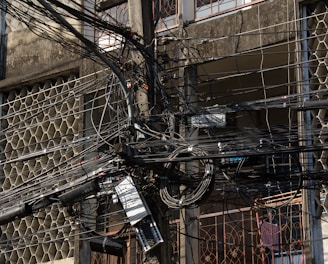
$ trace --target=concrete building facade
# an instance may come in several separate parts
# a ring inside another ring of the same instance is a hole
[[[0,53],[1,127],[0,221],[1,225],[0,263],[303,263],[323,263],[327,257],[323,244],[325,240],[327,210],[325,173],[327,169],[326,130],[327,56],[328,6],[326,1],[263,0],[259,1],[212,0],[194,1],[180,0],[154,1],[151,10],[147,1],[82,1],[58,1],[68,6],[86,8],[80,20],[52,0],[48,2],[66,14],[65,18],[73,28],[43,27],[57,19],[53,12],[37,12],[24,1],[7,1],[2,0],[0,17],[1,49]],[[134,181],[129,190],[134,195],[134,184],[143,197],[135,198],[150,222],[137,220],[135,225],[128,212],[130,208],[122,201],[117,183],[123,179],[123,175],[132,177]],[[140,233],[148,223],[157,223],[161,236],[154,235],[148,242],[140,242]],[[104,27],[89,20],[93,15],[118,27],[101,31]],[[96,194],[87,191],[93,182],[95,175],[101,190]],[[81,197],[65,196],[82,184]],[[144,249],[147,243],[154,243],[154,236],[161,242],[149,251]],[[135,142],[126,142],[132,133],[136,133]],[[213,170],[214,180],[207,178],[207,170]],[[131,129],[125,129],[131,120],[137,124]],[[185,198],[192,200],[191,206],[183,206]],[[172,173],[173,177],[159,175],[162,171]],[[208,181],[199,199],[194,198]],[[33,1],[40,8],[42,1]],[[163,129],[170,121],[174,124]],[[87,41],[79,39],[80,33]],[[96,43],[97,53],[91,43]],[[135,148],[139,154],[131,154]]]

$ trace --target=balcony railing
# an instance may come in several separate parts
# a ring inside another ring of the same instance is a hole
[[[295,200],[287,206],[266,210],[251,208],[240,208],[198,216],[198,259],[195,259],[195,263],[205,264],[210,263],[218,264],[221,263],[238,264],[293,263],[303,263],[305,260],[304,250],[302,240],[303,235],[302,218],[302,205]],[[179,264],[181,244],[180,238],[181,234],[180,229],[179,220],[170,224],[170,229],[172,248],[172,263]]]

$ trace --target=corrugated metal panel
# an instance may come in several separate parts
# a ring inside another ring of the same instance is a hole
[[[191,117],[191,123],[193,127],[222,127],[226,125],[226,115],[224,114],[204,114],[202,115],[196,115]]]
[[[133,226],[149,214],[148,210],[147,209],[144,205],[140,195],[139,194],[133,182],[132,177],[128,176],[118,184],[115,188],[116,191],[121,203],[132,226]]]

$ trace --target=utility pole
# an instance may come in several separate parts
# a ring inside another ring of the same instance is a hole
[[[199,258],[198,241],[196,238],[199,236],[199,227],[198,225],[199,207],[191,209],[185,208],[180,208],[180,264],[198,263]],[[179,76],[180,80],[179,84],[180,90],[180,106],[182,111],[193,111],[197,106],[196,82],[197,70],[196,66],[191,64],[187,57],[188,51],[187,44],[184,40],[180,52],[180,59],[183,63],[180,65],[179,72]],[[189,23],[187,22],[194,19],[195,8],[194,5],[190,5],[189,1],[178,1],[179,5],[178,8],[179,14],[179,38],[184,39],[184,27]],[[186,120],[182,120],[180,124],[180,134],[184,137],[188,135],[192,141],[196,141],[198,137],[198,131],[188,131],[188,127],[190,127],[190,119]],[[180,169],[187,173],[198,173],[199,169],[197,160],[193,162],[189,162]],[[181,186],[181,191],[183,191],[184,186]]]
[[[142,57],[141,54],[134,52],[132,55],[133,62],[137,65],[145,64],[146,68],[144,73],[146,77],[144,81],[145,86],[138,87],[136,96],[138,108],[140,113],[148,120],[150,114],[150,110],[154,104],[154,74],[153,70],[154,47],[154,25],[152,9],[152,0],[129,0],[128,3],[130,12],[129,13],[129,19],[130,23],[131,31],[134,32],[143,37],[143,43],[146,47],[145,50],[149,56],[146,58]]]
[[[196,239],[199,235],[199,228],[198,224],[199,208],[180,208],[180,264],[198,263],[199,258],[198,247],[198,240]],[[183,97],[181,101],[182,107],[188,107],[184,110],[191,111],[197,107],[197,96],[195,88],[197,72],[195,65],[190,65],[182,68],[178,71],[183,75],[182,81],[183,85],[180,92]],[[189,130],[191,123],[189,119],[185,120],[181,120],[179,134],[185,137],[188,137],[193,143],[197,143],[198,134],[198,130]],[[188,175],[197,174],[199,173],[199,165],[198,161],[192,161],[180,165],[180,170]],[[185,186],[180,186],[180,192],[184,191]]]
[[[184,223],[186,235],[184,239],[185,245],[185,263],[198,263],[199,259],[199,249],[198,240],[196,239],[199,235],[199,230],[198,219],[200,212],[199,206],[195,208],[188,208],[184,209],[184,219],[180,219],[186,223]],[[197,107],[198,98],[196,90],[197,69],[195,65],[190,65],[184,70],[185,94],[186,103],[188,107],[187,112],[193,112]],[[197,129],[193,130],[190,118],[186,122],[189,129],[191,130],[186,129],[187,135],[194,144],[197,144],[197,141],[199,134]],[[195,174],[199,174],[199,161],[192,161],[187,163],[186,170],[187,176],[190,172],[191,175]]]
[[[145,65],[144,71],[142,75],[146,77],[143,79],[144,85],[138,86],[135,97],[139,113],[144,118],[147,123],[151,118],[151,112],[156,102],[154,90],[155,82],[155,66],[154,55],[155,35],[154,31],[153,6],[153,0],[128,0],[129,14],[129,18],[131,31],[136,33],[142,37],[142,44],[144,44],[147,56],[143,57],[140,53],[132,51],[132,60],[137,66],[141,65]],[[160,227],[162,235],[164,233],[164,243],[151,250],[144,258],[143,263],[155,264],[160,263],[167,263],[169,254],[168,253],[169,249],[168,224],[165,214],[161,210],[158,206],[158,208],[152,208],[157,215],[158,226]]]

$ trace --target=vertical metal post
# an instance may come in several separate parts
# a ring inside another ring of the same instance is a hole
[[[223,242],[224,240],[223,247],[223,260],[226,260],[227,258],[227,243],[226,228],[225,213],[224,208],[223,211],[222,219],[223,233]]]
[[[321,240],[322,232],[320,219],[316,218],[315,190],[316,182],[315,180],[309,180],[304,183],[305,188],[303,191],[303,216],[305,231],[307,234],[307,240],[309,240],[307,254],[307,263],[323,263],[323,245]],[[310,94],[310,77],[308,61],[309,61],[308,51],[309,51],[307,36],[307,8],[304,4],[301,8],[301,15],[302,57],[302,61],[303,65],[302,69],[303,85],[303,92],[305,95],[305,102],[310,100],[309,92]],[[312,118],[310,110],[304,112],[304,131],[305,143],[308,147],[312,145]],[[306,169],[311,172],[314,167],[312,153],[304,153],[305,157],[304,160]]]
[[[2,118],[4,114],[3,111],[3,107],[2,107],[4,103],[4,95],[1,91],[0,96],[0,131],[3,132],[2,130],[4,127],[3,128],[3,123]],[[5,176],[3,172],[3,166],[1,163],[0,168],[1,173],[0,176],[0,188],[2,188],[3,183],[5,179]],[[4,152],[4,143],[0,144],[0,152],[1,152],[0,157],[2,160],[6,159],[4,157],[5,150]],[[0,137],[1,142],[5,142],[4,139],[4,133],[0,133],[1,136]],[[1,235],[1,227],[0,229],[0,237]]]
[[[246,230],[247,230],[245,226],[245,214],[246,213],[242,212],[242,250],[244,258],[244,264],[246,264],[246,259],[247,261],[246,254],[246,238],[247,234]]]

